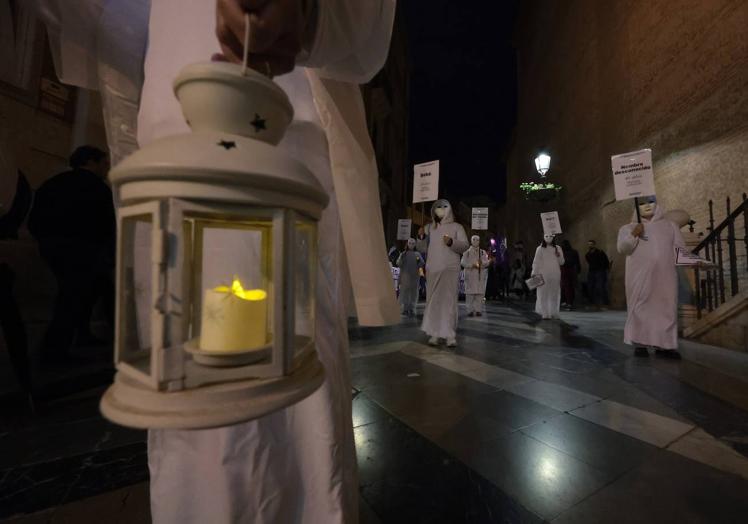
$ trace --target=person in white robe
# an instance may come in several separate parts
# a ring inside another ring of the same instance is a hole
[[[627,318],[624,331],[624,343],[635,346],[635,355],[645,357],[649,355],[647,347],[654,348],[657,356],[679,359],[677,324],[677,269],[675,265],[676,248],[685,246],[681,233],[676,224],[665,218],[664,212],[653,197],[645,197],[638,207],[642,222],[637,224],[635,213],[632,222],[621,227],[618,234],[617,245],[619,253],[626,255],[625,280],[627,307]]]
[[[480,237],[474,234],[471,238],[471,246],[468,250],[464,252],[461,261],[461,265],[464,270],[466,303],[469,317],[478,316],[482,316],[486,287],[488,276],[489,257],[486,251],[480,248]]]
[[[416,239],[410,238],[407,242],[406,250],[402,251],[397,260],[397,265],[400,269],[399,280],[399,287],[400,291],[399,298],[402,314],[408,317],[415,317],[420,275],[418,270],[424,266],[424,262],[420,254],[416,249]]]
[[[543,241],[536,250],[532,265],[532,276],[541,275],[545,283],[536,289],[536,301],[535,312],[545,319],[555,319],[559,318],[561,288],[561,266],[564,262],[563,252],[555,243],[553,235],[546,234]]]
[[[358,84],[370,80],[386,60],[395,7],[395,0],[376,0],[353,4],[344,0],[317,2],[242,2],[231,0],[182,2],[177,0],[83,0],[35,0],[48,32],[60,81],[102,92],[106,128],[113,164],[137,147],[164,136],[189,131],[172,91],[172,81],[180,69],[190,63],[206,61],[219,52],[232,62],[237,60],[236,42],[244,40],[244,5],[253,6],[250,21],[250,65],[264,73],[273,73],[293,104],[295,117],[279,147],[306,165],[317,177],[332,199],[320,220],[319,261],[317,290],[316,345],[327,376],[324,385],[313,395],[298,404],[253,421],[229,427],[198,431],[150,430],[148,440],[152,518],[155,523],[349,523],[357,520],[358,488],[352,426],[346,302],[351,284],[360,325],[390,325],[399,321],[385,248],[380,205],[374,152],[367,133],[364,109]],[[350,268],[356,268],[356,279],[349,280]]]
[[[428,344],[436,346],[441,339],[445,339],[448,347],[456,347],[456,331],[458,320],[458,296],[461,254],[468,248],[468,240],[463,226],[455,222],[451,205],[447,200],[440,199],[433,204],[431,210],[432,222],[426,226],[425,231],[428,238],[428,251],[426,265],[427,291],[427,300],[421,329],[429,336]]]

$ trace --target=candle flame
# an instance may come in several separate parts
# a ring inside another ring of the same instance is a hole
[[[231,287],[225,286],[219,286],[213,289],[218,292],[230,293],[239,298],[250,301],[258,301],[263,300],[267,297],[267,293],[265,291],[257,289],[251,290],[245,290],[238,278],[234,277]]]

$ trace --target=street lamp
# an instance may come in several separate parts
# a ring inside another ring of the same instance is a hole
[[[535,159],[535,164],[537,172],[542,176],[540,177],[544,177],[549,170],[551,158],[548,154],[544,153],[540,153]]]

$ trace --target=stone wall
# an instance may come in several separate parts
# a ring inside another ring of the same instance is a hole
[[[558,209],[565,235],[580,252],[586,249],[586,240],[594,237],[613,259],[612,298],[616,304],[623,305],[623,258],[614,252],[617,229],[631,219],[633,203],[614,201],[609,156],[648,147],[652,148],[658,201],[668,209],[683,208],[696,220],[696,232],[707,228],[708,199],[714,199],[717,222],[724,217],[724,198],[729,195],[736,203],[748,188],[748,168],[743,164],[748,155],[748,30],[748,2],[741,0],[575,0],[571,1],[527,0],[522,2],[515,32],[518,61],[518,122],[508,168],[508,198],[503,213],[510,237],[521,238],[533,245],[541,239],[542,229],[537,212]],[[557,202],[540,205],[524,201],[518,187],[521,181],[538,180],[532,161],[540,150],[547,150],[553,159],[547,179],[566,187]]]
[[[69,86],[70,94],[75,102],[74,113],[68,118],[55,116],[40,109],[41,94],[37,88],[30,95],[19,96],[11,88],[0,89],[0,153],[3,157],[0,167],[0,216],[6,212],[14,197],[17,177],[16,170],[22,171],[34,190],[50,177],[68,168],[68,158],[73,148],[86,143],[107,149],[100,101],[97,94],[81,91]],[[0,262],[8,264],[14,273],[14,293],[26,329],[32,361],[50,317],[56,291],[54,278],[39,255],[37,244],[23,224],[17,239],[0,239]],[[17,385],[10,368],[4,335],[0,329],[0,395],[14,390]],[[52,68],[51,58],[45,44],[34,49],[42,65],[35,70],[33,84],[37,85],[42,77],[57,81]]]

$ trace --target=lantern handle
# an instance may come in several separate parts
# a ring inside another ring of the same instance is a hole
[[[250,16],[249,12],[245,12],[244,15],[245,26],[244,35],[242,68],[241,72],[243,76],[247,76],[248,62],[249,39],[250,37]],[[272,72],[268,62],[265,60],[265,74],[268,78],[272,78]]]
[[[244,16],[245,26],[244,37],[243,54],[243,58],[242,75],[246,76],[247,72],[248,64],[248,52],[250,32],[250,22],[249,13],[245,11]]]

